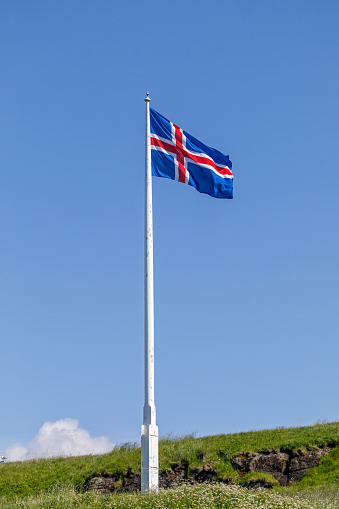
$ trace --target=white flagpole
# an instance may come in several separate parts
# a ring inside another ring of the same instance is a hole
[[[152,182],[151,159],[150,130],[150,124],[149,93],[147,90],[146,105],[146,154],[145,167],[146,171],[145,186],[145,299],[145,384],[145,401],[143,409],[143,424],[141,428],[141,491],[143,494],[149,491],[158,489],[158,428],[156,425],[156,411],[154,401],[154,301],[153,268],[153,225],[152,202]]]

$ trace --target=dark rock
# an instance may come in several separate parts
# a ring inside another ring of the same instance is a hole
[[[260,488],[267,489],[272,489],[274,485],[274,484],[271,480],[260,478],[256,478],[258,479],[251,479],[241,484],[241,486],[251,489],[256,489]]]
[[[234,468],[240,472],[238,473],[244,474],[251,471],[251,464],[253,460],[258,454],[256,453],[245,452],[236,456],[231,459],[231,463],[233,467]]]
[[[224,484],[229,485],[233,485],[235,484],[233,479],[232,477],[224,476],[225,477],[218,478],[218,481]]]
[[[171,464],[171,469],[168,469],[161,472],[159,476],[159,486],[165,488],[172,486],[178,485],[179,483],[184,481],[188,479],[188,465],[185,461],[184,463],[175,463]]]
[[[292,458],[289,464],[289,470],[288,474],[289,476],[289,480],[298,481],[304,476],[307,471],[313,468],[318,465],[320,458],[330,452],[331,448],[324,448],[316,451],[311,451],[305,453],[301,451],[299,455]]]
[[[84,488],[86,491],[91,490],[96,490],[102,493],[103,494],[109,494],[114,492],[115,490],[115,486],[117,479],[116,477],[112,476],[113,477],[107,476],[96,476],[98,477],[93,477],[87,480],[85,484]]]
[[[318,464],[321,457],[330,452],[331,448],[322,446],[322,448],[312,448],[313,450],[305,452],[301,449],[293,452],[262,451],[261,453],[256,453],[246,452],[232,458],[231,462],[234,468],[238,470],[240,474],[244,474],[250,472],[270,473],[282,486],[289,484],[292,480],[299,481],[307,471],[313,468]]]
[[[280,453],[271,453],[267,455],[260,454],[254,458],[251,463],[251,470],[254,471],[264,473],[269,473],[282,485],[286,485],[288,481],[287,469],[289,461],[289,454],[278,452]]]
[[[123,479],[122,490],[123,492],[140,491],[141,487],[141,475],[139,474],[135,474],[125,478]]]
[[[194,481],[199,482],[209,482],[213,480],[216,480],[217,476],[217,471],[213,468],[213,464],[205,464],[204,467],[194,474],[192,475]]]
[[[190,476],[194,476],[193,477],[200,473],[203,469],[203,467],[191,467],[190,470]]]
[[[270,452],[268,453],[244,453],[232,459],[232,464],[239,472],[243,474],[254,471],[264,473],[269,473],[276,478],[281,485],[286,485],[288,482],[288,478],[286,471],[289,460],[289,454],[278,452]]]
[[[177,481],[174,473],[171,469],[167,469],[167,470],[162,471],[159,476],[159,487],[163,488],[167,488],[173,486]]]

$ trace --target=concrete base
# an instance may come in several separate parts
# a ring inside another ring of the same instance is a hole
[[[142,425],[141,430],[141,493],[143,494],[147,492],[147,491],[158,490],[159,483],[158,476],[158,427],[151,425]]]

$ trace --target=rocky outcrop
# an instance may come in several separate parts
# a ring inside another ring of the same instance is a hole
[[[232,466],[242,475],[251,472],[266,473],[270,474],[283,486],[287,485],[292,481],[299,481],[307,471],[317,466],[321,457],[330,452],[333,447],[327,446],[320,446],[307,451],[300,450],[296,451],[263,451],[255,453],[247,452],[239,454],[231,459]],[[201,467],[190,467],[188,462],[183,461],[182,463],[172,463],[168,469],[159,472],[159,486],[163,488],[171,487],[184,482],[206,482],[217,481],[226,484],[233,484],[232,478],[218,476],[216,468],[216,462],[210,462]],[[96,490],[104,494],[120,492],[140,491],[141,481],[141,475],[137,472],[129,471],[124,475],[119,475],[104,473],[89,478],[84,485],[84,490]],[[273,481],[261,478],[252,478],[241,484],[249,488],[256,488],[260,487],[269,489],[273,487]]]
[[[108,494],[113,493],[116,489],[116,483],[118,479],[113,475],[105,474],[101,474],[103,475],[93,477],[87,480],[84,486],[85,491],[91,490],[95,490],[100,492],[103,494]]]
[[[289,473],[288,471],[289,480],[298,481],[304,476],[307,471],[317,466],[321,457],[327,454],[331,451],[331,448],[326,448],[326,447],[316,451],[312,451],[304,453],[294,457],[290,460],[289,467]]]
[[[85,491],[91,490],[95,490],[100,492],[103,494],[109,494],[115,492],[123,492],[140,491],[141,481],[141,475],[138,473],[129,472],[123,477],[119,477],[113,474],[106,473],[100,474],[102,475],[92,477],[87,480],[84,486]]]
[[[246,452],[233,457],[231,461],[234,468],[238,470],[241,475],[250,472],[270,473],[283,487],[293,481],[299,481],[307,471],[317,466],[321,457],[325,455],[331,451],[331,447],[324,447],[320,446],[314,450],[308,451],[303,450],[283,452],[279,451],[252,453]]]
[[[184,462],[185,463],[175,463],[171,464],[171,468],[161,471],[159,475],[159,487],[166,488],[177,485],[181,482],[186,481],[188,477],[188,464]]]
[[[171,464],[171,468],[161,471],[159,475],[159,487],[166,488],[175,486],[184,481],[193,482],[203,482],[217,480],[228,484],[232,481],[228,478],[222,479],[218,479],[216,470],[214,468],[214,462],[207,464],[202,467],[194,467],[190,469],[187,462],[175,463]],[[113,474],[104,473],[99,476],[94,476],[87,480],[84,486],[84,490],[95,490],[99,491],[103,494],[107,494],[117,492],[140,491],[141,481],[141,477],[139,473],[128,472],[125,476],[119,478]]]
[[[289,454],[279,452],[277,453],[262,454],[258,453],[244,453],[232,458],[232,466],[242,474],[250,472],[270,473],[280,484],[285,485],[288,483],[288,478],[286,474],[288,468]]]

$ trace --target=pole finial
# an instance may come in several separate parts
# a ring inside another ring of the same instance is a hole
[[[150,102],[151,100],[149,97],[149,92],[147,89],[147,97],[145,99],[146,102]]]

